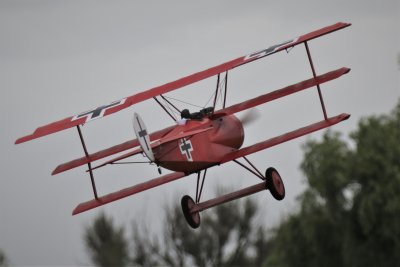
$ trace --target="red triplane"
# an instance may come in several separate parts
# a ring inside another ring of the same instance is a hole
[[[285,195],[284,185],[278,172],[273,168],[268,168],[265,173],[260,172],[246,157],[248,155],[330,126],[350,118],[348,114],[342,114],[328,118],[320,89],[320,84],[333,80],[349,72],[350,68],[342,68],[317,76],[312,61],[307,41],[352,25],[347,23],[337,23],[332,25],[250,54],[166,84],[148,90],[91,110],[38,128],[32,134],[15,140],[17,144],[73,127],[77,127],[80,139],[84,150],[85,156],[60,165],[52,173],[53,175],[87,164],[93,189],[94,199],[80,204],[73,210],[73,215],[86,211],[105,204],[193,174],[197,174],[196,195],[194,199],[189,196],[184,196],[181,201],[184,216],[191,227],[196,228],[200,225],[200,212],[211,207],[268,189],[276,200],[282,200]],[[313,76],[312,78],[231,106],[226,107],[226,100],[228,71],[235,68],[281,51],[290,49],[295,46],[304,43]],[[243,123],[233,114],[303,90],[316,86],[322,108],[324,120],[241,149],[244,139]],[[92,120],[106,116],[131,106],[136,103],[153,98],[176,123],[172,126],[149,134],[141,118],[135,112],[132,123],[137,138],[91,154],[87,150],[81,131],[80,126]],[[121,160],[139,154],[145,154],[151,164],[156,164],[161,175],[160,167],[174,171],[168,174],[104,196],[98,197],[94,180],[93,171],[108,164],[122,163]],[[206,201],[200,202],[203,187],[207,169],[214,166],[218,166],[231,161],[235,162],[263,181],[258,184]],[[187,109],[179,110],[164,94],[212,76],[217,76],[217,84],[213,106],[206,108],[191,114]],[[120,153],[126,152],[97,166],[92,168],[92,162]],[[215,109],[218,95],[222,95],[222,109]],[[180,119],[173,117],[179,111]],[[225,74],[224,78],[220,80],[221,73]],[[241,157],[245,161],[238,161]]]

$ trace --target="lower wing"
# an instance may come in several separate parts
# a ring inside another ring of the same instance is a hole
[[[127,197],[141,192],[173,181],[187,176],[184,172],[175,172],[141,183],[131,187],[126,188],[116,192],[108,194],[104,196],[79,204],[73,211],[72,216],[106,204]]]

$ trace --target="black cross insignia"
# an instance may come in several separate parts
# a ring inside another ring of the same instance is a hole
[[[140,123],[139,117],[136,117],[136,119],[140,129],[139,133],[138,131],[139,138],[143,138],[144,141],[146,146],[147,150],[150,150],[150,148],[145,137],[146,137],[147,133],[146,129],[142,129],[142,125]]]
[[[193,161],[193,160],[192,156],[190,152],[193,151],[193,148],[191,143],[190,140],[187,140],[184,138],[180,140],[182,141],[182,142],[180,146],[181,153],[186,155],[188,161]]]
[[[279,48],[283,46],[296,41],[297,39],[296,37],[295,39],[286,41],[282,43],[275,45],[272,46],[266,49],[259,51],[256,52],[246,56],[244,60],[248,61],[247,60],[255,58],[259,58],[270,55],[270,54],[274,52]]]
[[[138,132],[139,137],[141,137],[141,138],[147,135],[147,131],[144,129]]]
[[[86,121],[84,122],[87,122],[91,120],[103,117],[104,114],[106,110],[112,107],[119,106],[117,105],[122,105],[125,101],[127,99],[123,99],[121,100],[115,101],[109,104],[101,106],[89,111],[85,112],[79,114],[74,116],[71,120],[72,121],[79,119],[83,117],[86,117]]]

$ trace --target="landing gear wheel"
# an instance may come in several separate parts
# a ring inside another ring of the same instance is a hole
[[[278,172],[275,168],[269,167],[266,171],[266,176],[265,174],[266,179],[266,183],[267,187],[270,191],[271,195],[277,200],[282,200],[285,196],[285,188],[282,180],[281,177]]]
[[[195,229],[199,227],[200,225],[200,213],[198,212],[191,213],[190,210],[195,204],[194,200],[190,197],[190,196],[186,195],[182,197],[181,202],[182,210],[185,218],[187,222],[191,227]]]

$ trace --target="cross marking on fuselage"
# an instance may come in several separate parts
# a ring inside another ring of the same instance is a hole
[[[192,154],[191,156],[191,151],[193,151],[193,147],[190,140],[186,140],[184,137],[182,140],[181,138],[181,142],[180,149],[182,154],[185,155],[188,160],[189,161],[193,161]]]
[[[82,117],[86,117],[86,119],[85,123],[95,119],[103,117],[106,110],[113,107],[120,105],[122,105],[125,101],[127,99],[123,99],[121,100],[115,101],[109,104],[101,106],[89,111],[85,112],[79,114],[74,116],[71,120],[72,121],[82,118]]]

